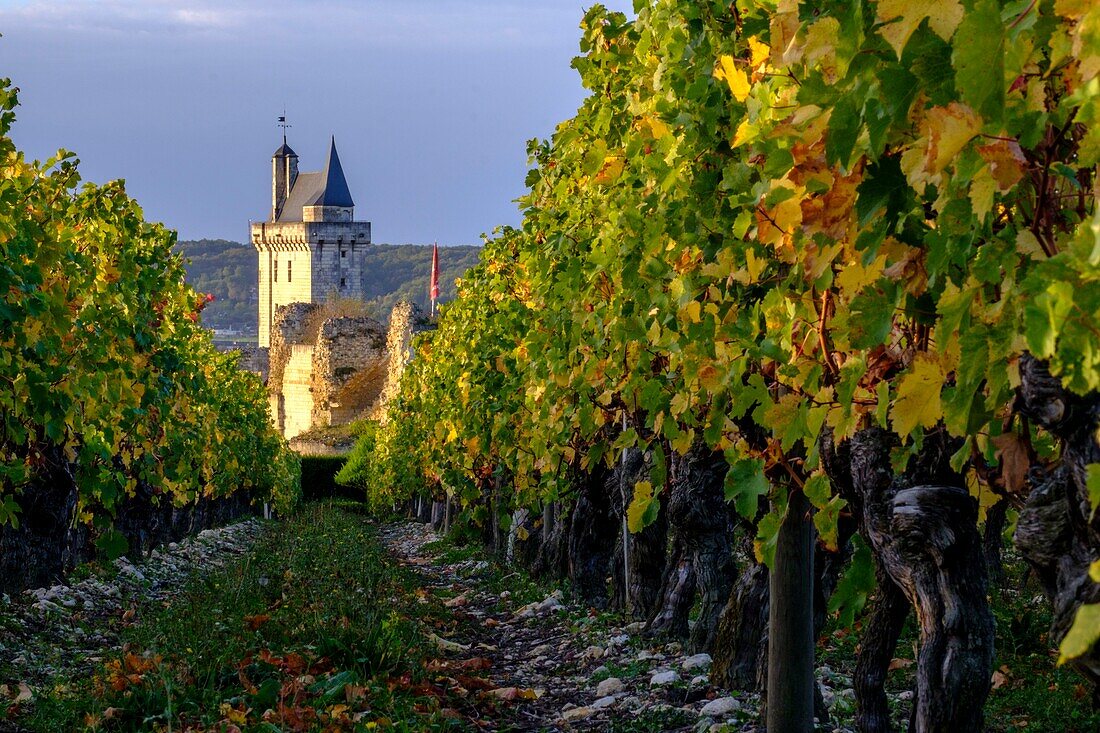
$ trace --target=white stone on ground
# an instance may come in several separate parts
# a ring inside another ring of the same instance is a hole
[[[680,676],[675,670],[659,671],[653,675],[650,680],[650,686],[660,686],[669,685],[680,680]]]
[[[624,684],[619,678],[613,677],[609,677],[598,684],[596,690],[596,695],[601,698],[623,692],[625,688]]]
[[[704,706],[700,711],[700,716],[713,717],[724,717],[738,710],[740,706],[737,700],[732,697],[722,697],[711,701]]]
[[[701,653],[688,657],[682,661],[681,667],[685,671],[691,671],[708,667],[712,664],[712,659],[710,655],[705,653]]]
[[[561,718],[564,721],[572,721],[587,718],[597,711],[592,706],[582,706],[573,708],[562,713]]]

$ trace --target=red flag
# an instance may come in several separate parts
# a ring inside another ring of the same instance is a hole
[[[433,247],[432,263],[430,289],[430,297],[434,302],[439,296],[440,292],[438,280],[439,273],[438,256],[438,247],[437,242]]]

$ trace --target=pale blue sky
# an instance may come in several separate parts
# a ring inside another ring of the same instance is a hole
[[[320,169],[330,134],[334,134],[360,218],[372,220],[375,242],[475,243],[496,224],[519,222],[514,199],[523,193],[527,138],[549,136],[556,123],[571,116],[584,94],[570,60],[578,53],[579,21],[590,0],[87,0],[0,0],[0,71],[22,89],[13,138],[29,157],[44,158],[62,147],[78,152],[84,178],[99,182],[123,177],[149,218],[165,222],[184,238],[221,237],[245,241],[248,219],[263,219],[270,205],[270,156],[281,141],[275,123],[285,104],[291,128],[287,136],[304,170]],[[632,0],[603,0],[610,8],[629,11]]]

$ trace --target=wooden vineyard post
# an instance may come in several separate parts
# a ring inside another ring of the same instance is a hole
[[[769,578],[770,592],[766,730],[786,733],[813,733],[814,726],[813,550],[814,534],[809,502],[799,489],[791,489],[788,508],[778,535],[774,564]]]

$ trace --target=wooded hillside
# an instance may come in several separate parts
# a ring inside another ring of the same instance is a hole
[[[175,248],[185,256],[188,282],[199,292],[213,294],[216,298],[203,313],[203,324],[212,329],[234,329],[246,335],[256,335],[256,322],[258,265],[255,250],[248,245],[221,239],[194,241],[180,241]],[[376,315],[384,320],[396,302],[409,299],[427,310],[432,247],[428,245],[380,245],[371,245],[366,256],[365,291]],[[480,248],[472,245],[440,248],[440,275],[441,300],[447,301],[455,298],[455,280],[476,263]]]

